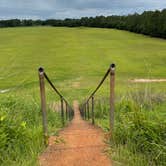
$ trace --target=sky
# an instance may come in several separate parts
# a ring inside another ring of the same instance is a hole
[[[124,15],[131,14],[137,12],[137,13],[141,13],[146,10],[161,10],[166,7],[166,0],[0,0],[0,19],[11,19],[15,18],[22,19],[50,19],[52,18],[56,19],[73,18],[78,18],[88,16],[88,17],[92,16],[103,15],[107,16],[108,15]]]

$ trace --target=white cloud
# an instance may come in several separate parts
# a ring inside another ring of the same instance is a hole
[[[166,0],[0,0],[0,19],[19,18],[45,19],[50,18],[67,18],[65,17],[75,18],[85,16],[107,15],[118,14],[116,15],[128,14],[136,12],[142,12],[145,10],[150,10],[161,9],[166,8]]]

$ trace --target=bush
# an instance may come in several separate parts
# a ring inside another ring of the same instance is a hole
[[[130,93],[130,94],[117,103],[116,102],[115,123],[113,135],[113,139],[110,140],[110,144],[115,145],[115,149],[116,148],[122,145],[130,151],[134,154],[143,154],[146,158],[142,157],[142,160],[146,160],[147,165],[166,165],[166,124],[164,108],[165,108],[165,96],[160,94],[153,94],[145,96],[144,92],[139,92],[136,94]],[[109,110],[109,105],[103,98],[97,105],[95,111],[95,117],[98,124],[108,132],[109,126]],[[144,163],[146,162],[141,161]]]
[[[43,140],[42,121],[41,117],[41,113],[39,103],[36,102],[33,97],[29,97],[21,98],[17,96],[13,96],[9,95],[11,96],[6,96],[0,99],[0,163],[3,165],[21,165],[19,166],[26,165],[36,165],[38,155],[44,147]],[[55,132],[62,127],[59,113],[48,110],[48,124],[49,132]]]
[[[136,151],[144,154],[148,156],[149,160],[157,164],[166,164],[166,161],[163,160],[166,158],[166,122],[163,117],[158,117],[157,115],[157,111],[147,112],[147,110],[142,110],[141,108],[137,107],[137,109],[133,109],[132,105],[129,110],[131,111],[118,112],[119,116],[117,121],[116,122],[114,133],[114,137],[113,139],[117,144],[121,144],[125,145],[127,144],[131,151],[135,152]],[[127,109],[129,107],[128,103],[127,105]]]

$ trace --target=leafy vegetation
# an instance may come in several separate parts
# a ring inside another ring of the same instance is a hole
[[[92,17],[84,17],[80,19],[73,19],[57,20],[53,19],[47,20],[20,20],[16,19],[10,20],[1,20],[0,23],[0,27],[8,27],[29,26],[58,26],[77,27],[81,26],[90,27],[109,28],[113,28],[120,29],[143,34],[158,37],[166,38],[166,9],[161,10],[163,11],[146,11],[141,14],[136,13],[132,15],[124,16],[110,16],[106,17],[102,16],[98,16],[94,18]]]
[[[125,97],[118,102],[116,106],[115,119],[115,124],[113,136],[113,139],[110,140],[110,145],[111,147],[109,152],[113,158],[119,162],[125,163],[127,165],[136,165],[137,162],[140,165],[166,165],[166,126],[165,115],[164,109],[166,105],[165,100],[166,100],[166,96],[159,94],[152,94],[147,97],[146,94],[142,92],[135,93]],[[95,110],[95,117],[98,125],[100,125],[104,130],[108,131],[109,127],[109,106],[107,102],[102,99],[101,101],[99,100]],[[127,157],[129,153],[133,157]],[[130,96],[137,96],[134,98]]]
[[[41,113],[39,105],[33,98],[27,99],[29,98],[20,98],[20,96],[7,95],[4,99],[1,96],[0,105],[0,161],[1,165],[27,165],[31,166],[32,165],[36,165],[38,154],[42,151],[44,147],[43,140]],[[60,114],[49,109],[48,114],[49,130],[50,134],[55,134],[62,126],[61,121]]]

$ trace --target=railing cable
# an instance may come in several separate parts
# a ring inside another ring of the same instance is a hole
[[[87,99],[85,103],[87,103],[95,94],[104,82],[110,72],[110,68],[109,68],[100,82],[96,88],[91,94],[88,99]]]
[[[53,84],[49,78],[48,77],[46,73],[44,71],[44,76],[50,85],[53,89],[59,96],[61,98],[69,105],[67,101],[64,97]]]
[[[46,102],[45,91],[45,87],[44,78],[45,78],[56,93],[60,97],[61,105],[61,118],[63,126],[65,124],[65,120],[64,116],[66,115],[66,120],[72,120],[73,115],[74,117],[74,112],[72,108],[67,101],[54,85],[49,78],[42,67],[41,67],[38,69],[39,73],[40,90],[41,98],[41,105],[42,113],[43,125],[44,141],[45,145],[48,145],[48,134],[47,119]],[[65,103],[66,109],[66,113],[64,113],[64,101]]]
[[[96,88],[85,101],[80,107],[80,112],[83,118],[86,120],[87,112],[88,114],[88,121],[90,117],[89,116],[89,103],[90,99],[93,101],[91,101],[92,106],[91,113],[92,124],[96,123],[95,122],[94,105],[94,96],[99,89],[102,85],[109,74],[110,74],[110,116],[109,114],[110,118],[109,117],[110,121],[110,129],[111,133],[113,132],[114,120],[114,114],[115,106],[114,102],[115,94],[114,90],[115,88],[115,64],[111,64],[109,68],[98,85]]]

